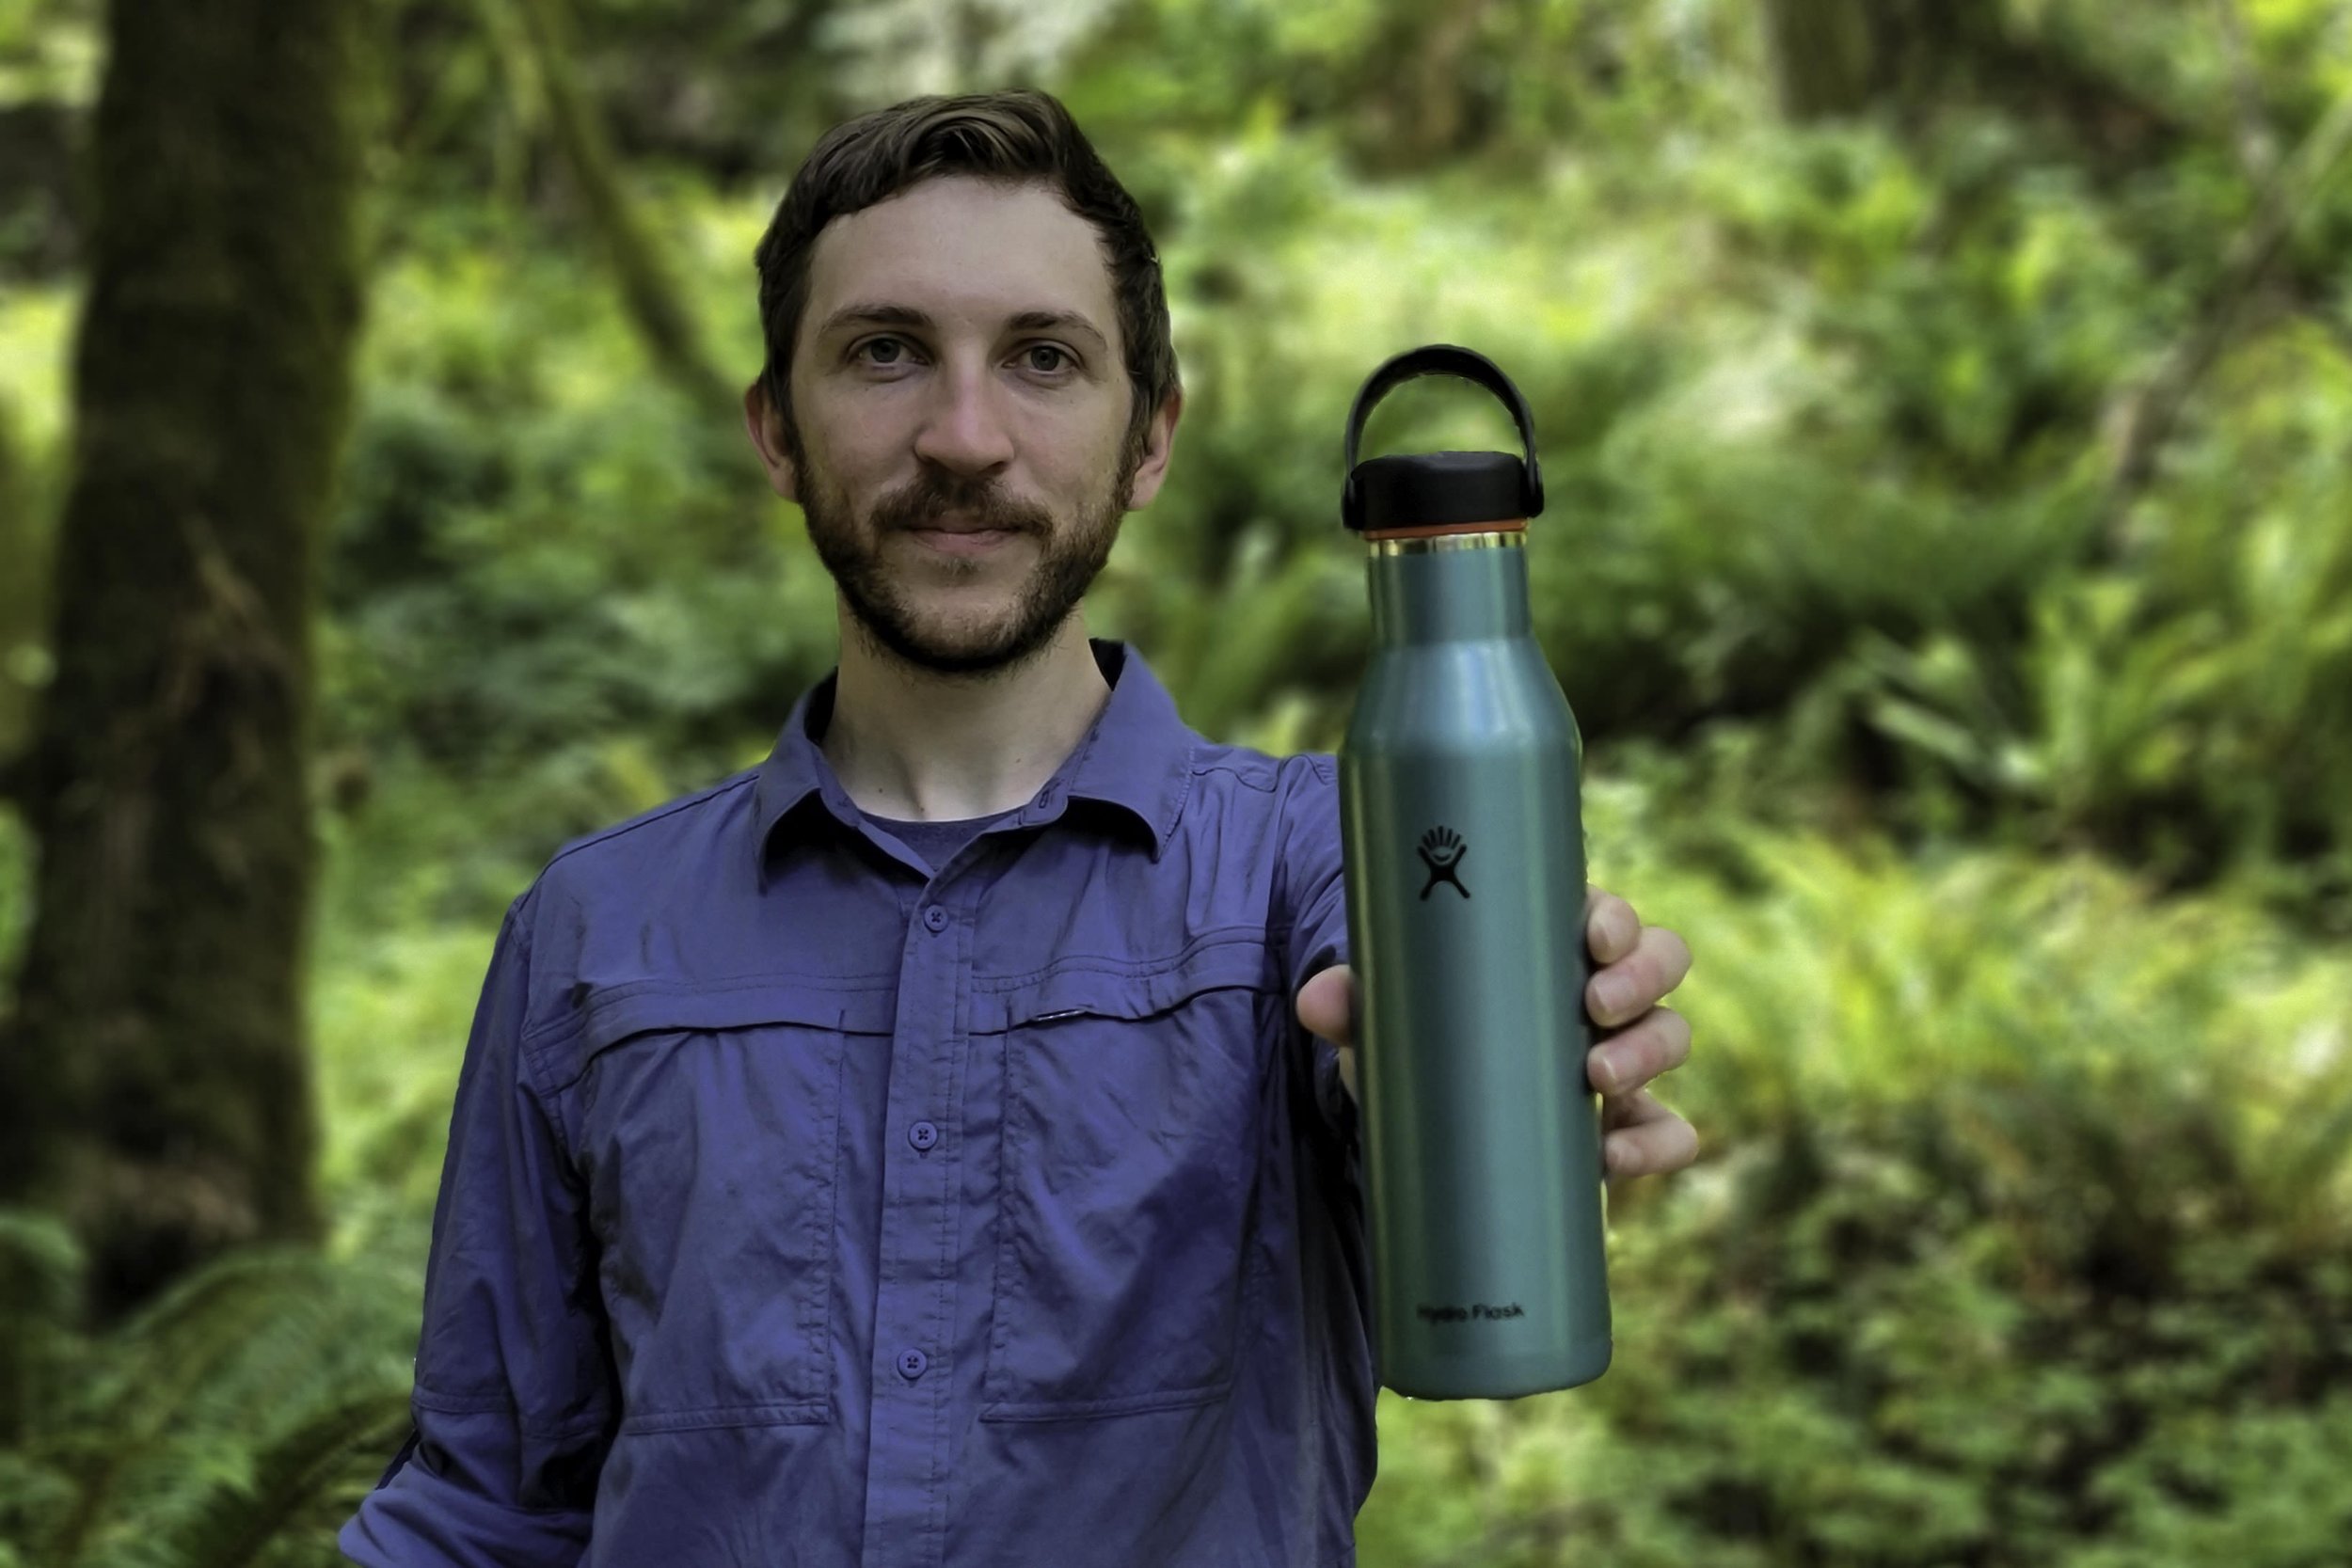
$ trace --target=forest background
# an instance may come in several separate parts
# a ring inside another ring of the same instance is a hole
[[[1335,748],[1367,647],[1361,565],[1334,508],[1346,401],[1391,351],[1457,341],[1495,356],[1531,398],[1551,499],[1531,550],[1537,632],[1583,728],[1594,877],[1691,942],[1695,1055],[1668,1096],[1703,1132],[1699,1166],[1613,1198],[1614,1367],[1588,1388],[1507,1403],[1381,1402],[1380,1479],[1359,1526],[1366,1568],[2342,1565],[2352,1524],[2352,7],[2336,0],[378,0],[367,7],[0,0],[0,1563],[313,1563],[403,1434],[422,1260],[461,1048],[500,912],[559,843],[755,762],[835,646],[832,590],[792,512],[765,492],[730,405],[760,360],[750,251],[796,163],[831,122],[911,94],[1032,83],[1060,94],[1142,203],[1164,255],[1188,408],[1168,491],[1128,523],[1089,619],[1142,645],[1198,729],[1278,752]],[[1372,450],[1509,444],[1499,411],[1426,381],[1385,404]],[[158,257],[212,223],[288,269],[282,293],[156,290]],[[207,474],[230,501],[194,529],[143,462],[203,463],[224,400],[249,420]],[[245,187],[205,140],[307,116],[306,162]],[[139,800],[148,870],[95,829]],[[279,887],[276,901],[214,896],[183,865]],[[156,336],[164,295],[212,334]],[[217,391],[267,385],[283,419]]]

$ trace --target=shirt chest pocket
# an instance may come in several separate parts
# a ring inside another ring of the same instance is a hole
[[[1056,1419],[1168,1408],[1220,1399],[1232,1386],[1241,1345],[1260,1292],[1253,1261],[1272,1009],[1281,1006],[1261,932],[1200,946],[1163,965],[1134,968],[1075,960],[1042,976],[975,992],[972,1024],[976,1041],[998,1036],[1003,1053],[1004,1109],[993,1321],[979,1416],[988,1420]]]
[[[600,1250],[599,1281],[612,1328],[628,1433],[831,1420],[830,1321],[844,1055],[856,1036],[889,1033],[891,999],[768,986],[694,991],[642,990],[592,1004],[579,1091],[580,1159]]]

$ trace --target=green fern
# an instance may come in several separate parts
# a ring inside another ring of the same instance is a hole
[[[216,1487],[172,1545],[176,1568],[246,1568],[249,1565],[311,1560],[358,1501],[350,1481],[363,1474],[373,1478],[407,1431],[409,1416],[405,1399],[374,1387],[320,1408],[253,1457],[246,1482]]]
[[[230,1257],[185,1279],[131,1321],[102,1336],[83,1335],[73,1324],[79,1261],[56,1226],[34,1218],[9,1217],[0,1224],[0,1250],[10,1282],[0,1330],[20,1352],[23,1387],[70,1386],[64,1397],[25,1399],[15,1448],[0,1451],[0,1552],[50,1568],[171,1568],[331,1560],[331,1529],[377,1475],[406,1425],[414,1290],[407,1279],[371,1262],[341,1263],[301,1251],[268,1250]]]

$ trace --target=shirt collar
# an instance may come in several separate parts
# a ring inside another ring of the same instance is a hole
[[[1094,724],[1035,798],[1007,820],[1026,826],[1049,821],[1060,814],[1067,800],[1088,800],[1117,807],[1150,835],[1152,858],[1157,862],[1170,838],[1189,786],[1195,735],[1183,721],[1169,694],[1131,644],[1091,638],[1089,644],[1111,692]],[[837,665],[800,696],[755,780],[756,848],[763,872],[770,853],[803,832],[810,818],[801,808],[817,798],[845,825],[861,820],[818,742],[832,716],[838,674]]]

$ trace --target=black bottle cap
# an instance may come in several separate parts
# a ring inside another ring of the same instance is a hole
[[[1542,511],[1543,496],[1530,412],[1518,390],[1493,362],[1469,349],[1440,343],[1398,354],[1377,369],[1359,390],[1349,418],[1344,447],[1346,476],[1342,500],[1343,521],[1357,531],[1507,521],[1534,517]],[[1523,445],[1524,458],[1496,451],[1454,451],[1378,457],[1358,464],[1357,453],[1363,425],[1379,400],[1404,381],[1439,372],[1461,377],[1491,391],[1511,409]]]

